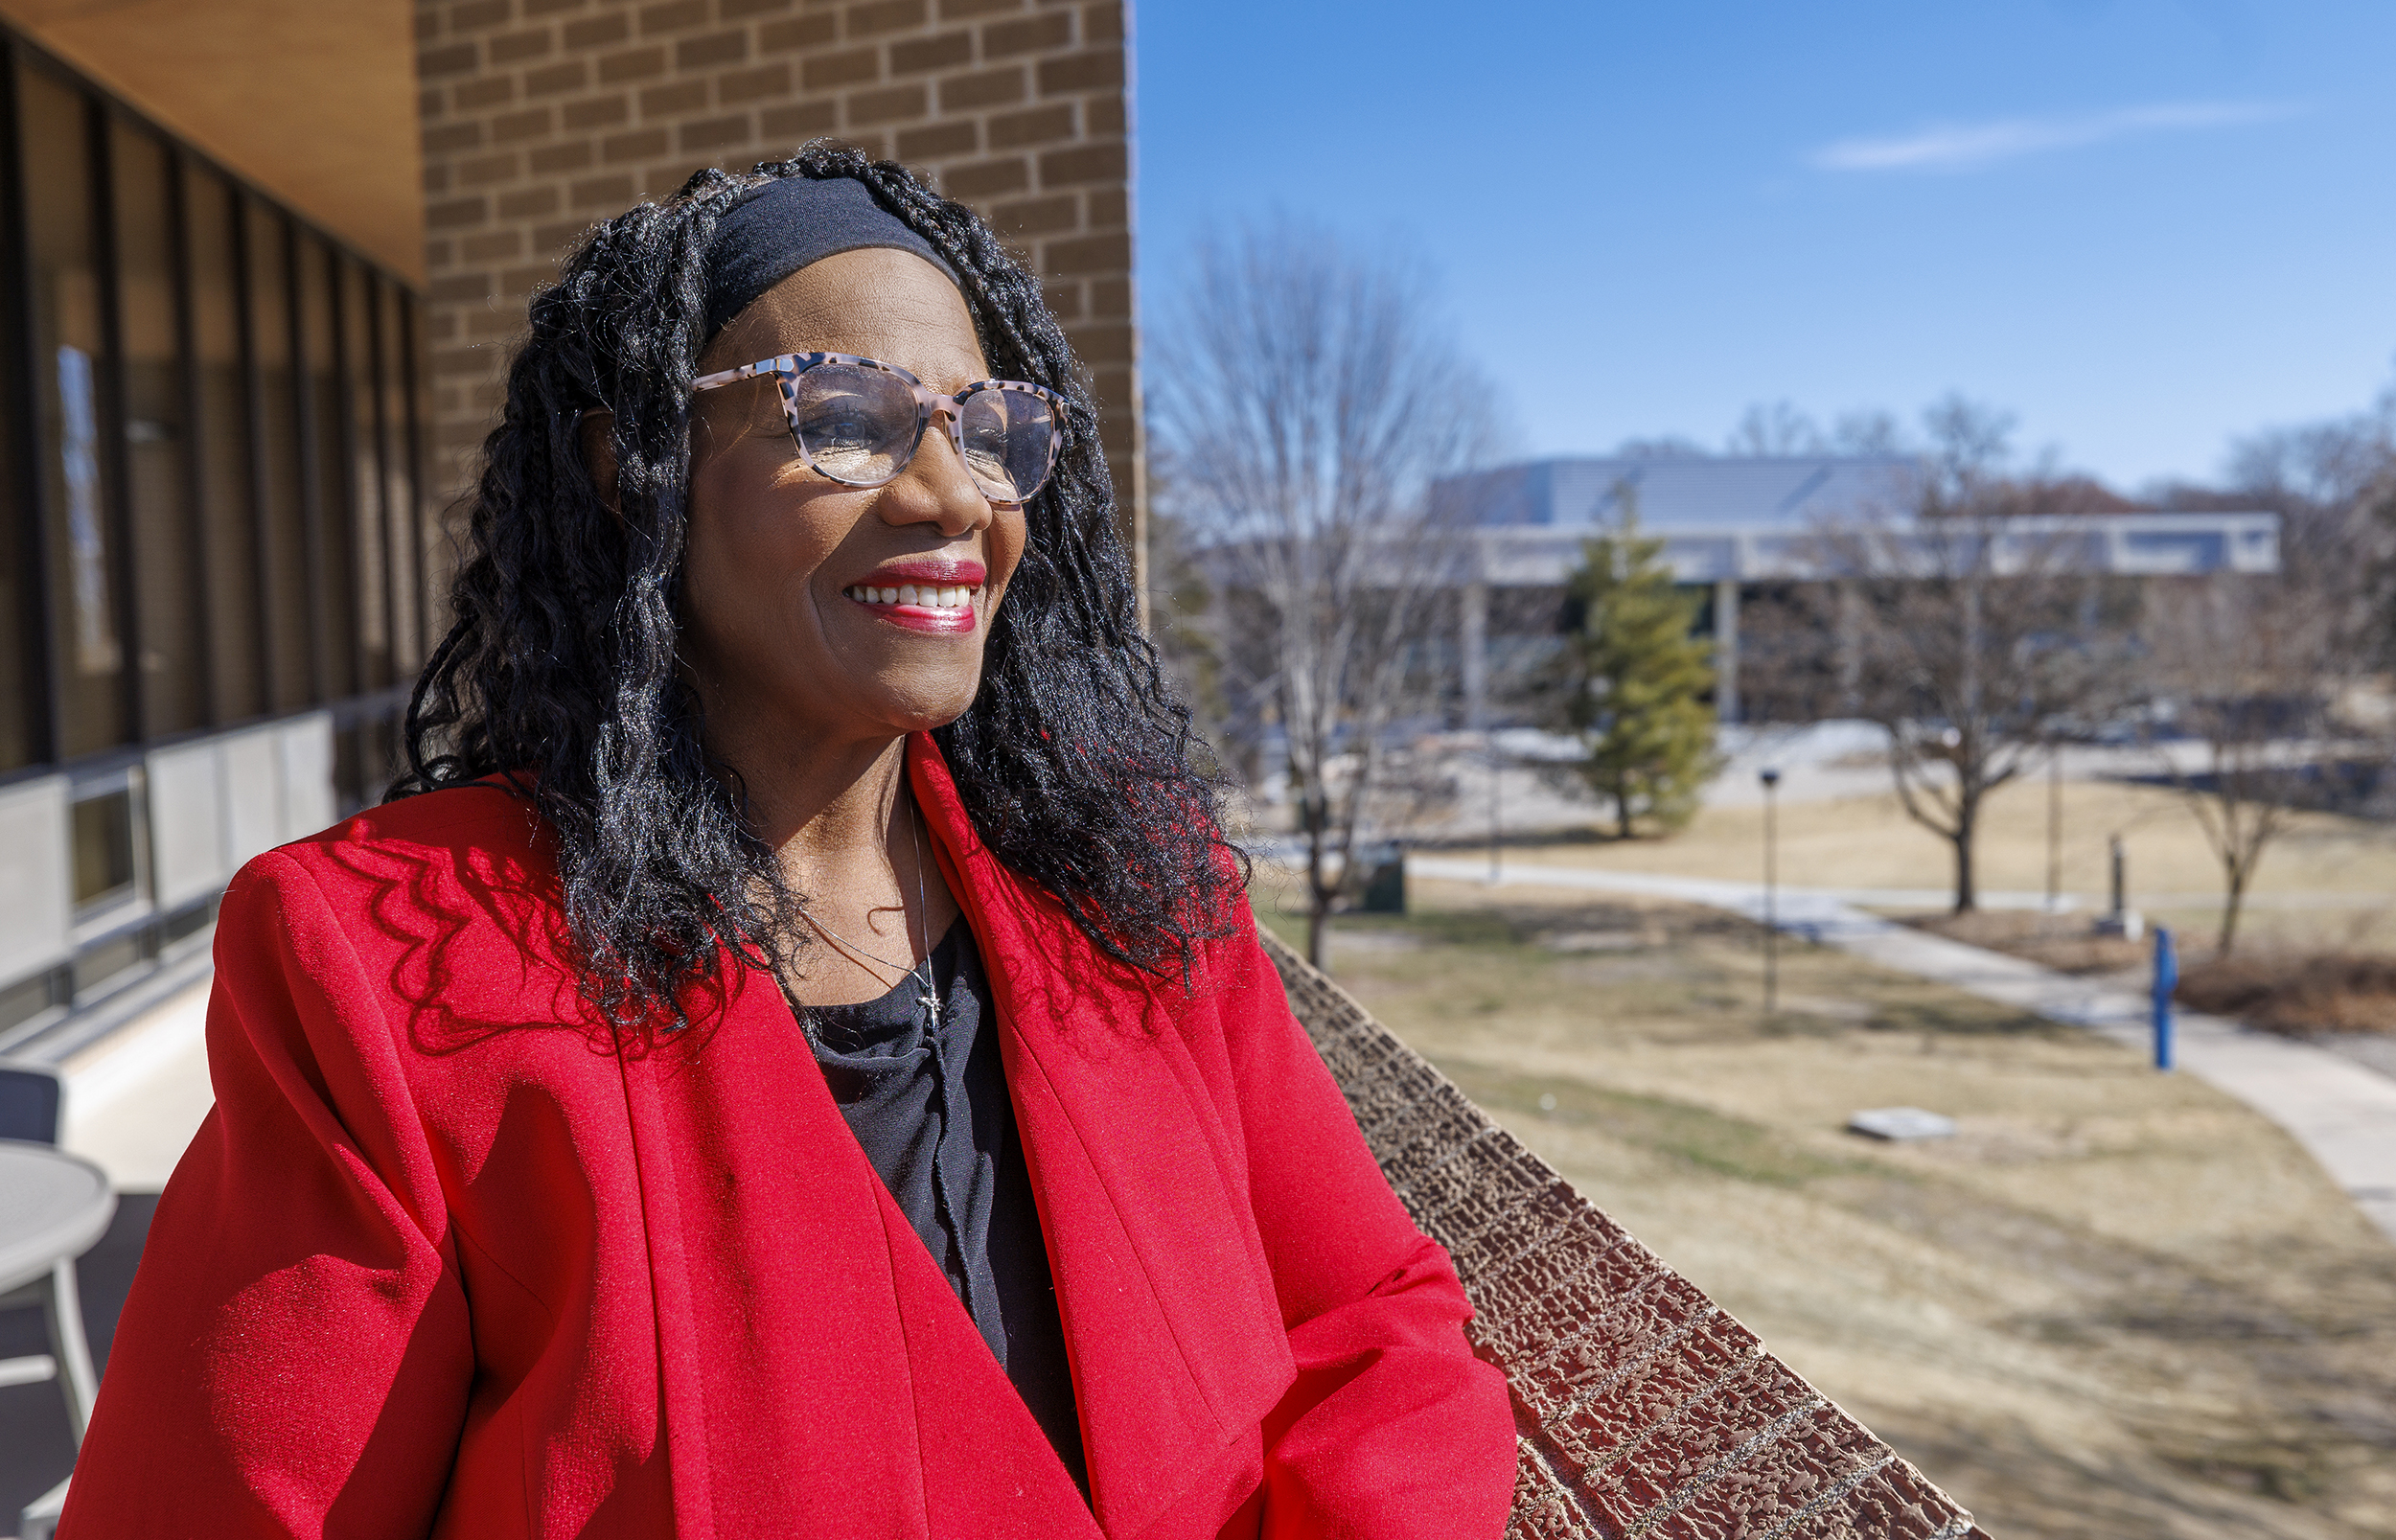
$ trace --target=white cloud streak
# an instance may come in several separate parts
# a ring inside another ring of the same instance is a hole
[[[1988,165],[2031,154],[2094,145],[2131,136],[2255,124],[2287,119],[2305,109],[2291,103],[2227,102],[2156,104],[2073,117],[2024,118],[1968,125],[1939,125],[1901,136],[1845,139],[1821,148],[1809,159],[1817,169],[1839,172],[1957,171]]]

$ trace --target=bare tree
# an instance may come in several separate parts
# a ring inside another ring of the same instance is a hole
[[[1179,304],[1168,307],[1149,370],[1155,441],[1177,520],[1217,595],[1210,609],[1231,730],[1261,742],[1279,727],[1304,852],[1311,961],[1322,964],[1328,916],[1354,893],[1365,874],[1352,856],[1393,786],[1388,732],[1435,672],[1415,646],[1427,600],[1452,581],[1462,551],[1427,496],[1431,480],[1472,464],[1490,438],[1489,387],[1439,324],[1420,276],[1388,260],[1350,249],[1328,232],[1283,218],[1203,241]]]
[[[2339,614],[2312,601],[2310,586],[2289,574],[2219,573],[2155,586],[2140,627],[2150,682],[2173,725],[2201,748],[2200,766],[2164,750],[2164,762],[2196,816],[2223,872],[2224,896],[2216,952],[2226,955],[2233,947],[2245,896],[2264,853],[2284,829],[2316,771],[2331,724],[2330,705],[2352,655],[2341,645]]]
[[[2117,593],[2083,566],[2081,537],[2067,520],[2083,484],[2006,476],[2010,419],[1956,397],[1924,414],[1930,449],[1906,486],[1892,487],[1887,503],[1818,528],[1809,544],[1819,581],[1795,586],[1787,602],[1758,613],[1754,701],[1775,715],[1858,716],[1885,729],[1895,790],[1906,815],[1948,842],[1953,852],[1955,911],[1977,908],[1975,843],[1987,797],[2038,764],[2062,737],[2110,714],[2130,693]]]

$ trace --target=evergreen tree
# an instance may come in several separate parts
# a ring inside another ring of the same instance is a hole
[[[1696,599],[1677,589],[1662,557],[1664,540],[1639,536],[1634,514],[1626,510],[1621,533],[1590,539],[1567,590],[1574,622],[1564,650],[1566,718],[1584,736],[1589,755],[1580,769],[1595,790],[1615,802],[1620,837],[1631,838],[1638,818],[1670,830],[1683,825],[1693,814],[1700,789],[1716,768],[1714,712],[1703,699],[1715,683],[1709,644],[1693,634]]]

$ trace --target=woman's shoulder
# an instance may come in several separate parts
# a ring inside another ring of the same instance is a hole
[[[329,828],[254,858],[235,880],[235,886],[303,874],[338,908],[346,895],[388,895],[396,888],[420,903],[452,897],[467,888],[543,893],[554,885],[554,864],[541,818],[532,798],[496,777],[401,798],[360,811]]]

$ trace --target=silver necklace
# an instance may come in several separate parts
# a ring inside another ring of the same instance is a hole
[[[927,1029],[936,1031],[940,1018],[940,1005],[928,931],[929,916],[927,893],[923,878],[923,855],[916,830],[916,811],[910,803],[909,824],[910,846],[917,868],[918,903],[918,930],[923,956],[919,966],[903,966],[884,957],[832,929],[802,905],[799,911],[812,927],[844,949],[918,982],[920,990],[916,1002],[925,1009]]]

